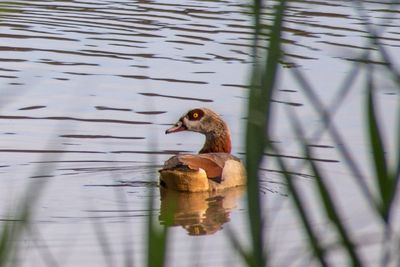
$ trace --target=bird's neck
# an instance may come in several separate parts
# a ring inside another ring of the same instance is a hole
[[[206,137],[205,143],[203,147],[199,152],[200,153],[219,153],[217,152],[230,153],[231,151],[231,140],[229,130],[226,126],[222,131],[212,132],[206,134],[205,133]]]

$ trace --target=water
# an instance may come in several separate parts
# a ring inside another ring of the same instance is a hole
[[[200,106],[209,107],[222,115],[231,128],[234,154],[243,156],[243,145],[248,76],[253,60],[251,56],[252,24],[248,2],[244,1],[20,1],[0,3],[0,86],[0,143],[0,219],[6,221],[13,218],[12,211],[29,185],[41,185],[44,189],[36,206],[33,228],[19,245],[22,249],[18,258],[22,266],[122,266],[130,260],[138,267],[144,264],[149,195],[154,192],[155,206],[153,212],[160,225],[165,223],[164,212],[169,196],[160,195],[156,183],[159,169],[165,159],[178,152],[194,153],[202,147],[203,137],[188,132],[165,136],[164,130],[189,109]],[[302,1],[292,3],[287,13],[285,36],[286,55],[281,69],[280,92],[274,97],[277,126],[276,141],[285,148],[285,153],[296,165],[301,157],[285,114],[287,107],[293,107],[312,132],[321,125],[321,121],[291,74],[292,67],[297,67],[308,77],[325,104],[331,103],[338,91],[341,81],[349,72],[354,59],[372,46],[356,10],[349,1],[322,2]],[[228,226],[244,243],[248,242],[245,198],[241,189],[225,194],[178,195],[181,205],[171,230],[168,260],[171,266],[186,266],[196,263],[200,266],[243,266],[239,256],[231,249],[227,231]],[[264,162],[263,187],[268,239],[277,266],[301,266],[308,264],[309,256],[279,173],[271,162]],[[332,177],[332,188],[340,198],[339,203],[351,229],[358,229],[355,238],[372,265],[378,261],[377,252],[381,234],[346,169],[332,141],[324,136],[317,144],[318,160]],[[358,78],[352,91],[339,108],[335,120],[365,172],[369,173],[367,142],[362,133],[362,79]],[[386,4],[370,2],[368,14],[373,21],[386,26],[384,45],[393,55],[400,53],[398,11]],[[395,108],[399,101],[398,93],[388,78],[382,74],[379,98],[385,125],[394,130]],[[304,169],[298,168],[298,182],[310,204],[310,212],[315,213],[315,227],[324,232],[327,223],[318,219],[318,201],[312,193],[313,182]],[[326,241],[332,240],[332,235],[325,231]],[[388,133],[388,143],[395,139]]]

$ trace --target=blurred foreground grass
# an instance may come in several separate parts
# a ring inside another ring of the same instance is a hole
[[[302,124],[296,113],[288,108],[287,114],[301,147],[305,159],[301,166],[308,168],[315,179],[314,191],[321,203],[321,212],[335,232],[336,239],[334,248],[325,244],[313,227],[309,212],[293,175],[297,171],[288,163],[286,158],[278,156],[272,157],[265,156],[265,152],[271,152],[275,155],[281,155],[280,147],[271,142],[271,134],[275,126],[272,120],[271,105],[272,99],[277,90],[280,64],[284,59],[282,35],[285,22],[285,11],[291,1],[253,1],[254,27],[253,58],[259,59],[254,65],[251,73],[246,140],[246,164],[249,179],[247,194],[250,246],[245,246],[231,233],[229,239],[232,243],[232,249],[238,251],[243,259],[243,264],[254,267],[270,265],[270,254],[268,242],[265,238],[267,229],[265,214],[261,207],[259,168],[263,160],[275,161],[287,185],[288,194],[297,213],[298,219],[303,225],[305,240],[311,252],[311,262],[316,265],[333,266],[330,256],[333,249],[339,252],[349,266],[368,266],[364,255],[359,253],[359,245],[354,239],[354,235],[348,227],[343,219],[335,197],[327,184],[328,178],[318,163],[313,160],[315,151],[310,144],[327,133],[335,143],[344,165],[349,169],[367,204],[381,224],[386,240],[382,243],[399,242],[392,229],[394,206],[396,202],[398,184],[400,177],[400,107],[399,105],[397,132],[393,135],[398,137],[395,148],[388,148],[383,133],[385,129],[379,119],[376,97],[376,92],[379,85],[375,79],[376,71],[371,60],[372,49],[360,54],[358,60],[349,64],[351,68],[339,91],[337,101],[329,106],[325,106],[301,69],[294,68],[292,72],[302,91],[319,115],[324,127],[314,134],[311,141],[304,133],[307,126]],[[365,73],[365,98],[363,105],[365,109],[364,130],[369,139],[369,150],[372,156],[370,163],[374,172],[371,176],[377,189],[371,188],[366,182],[371,177],[366,177],[342,137],[332,118],[340,103],[350,91],[355,78],[361,71]],[[16,265],[11,261],[18,253],[18,246],[14,246],[31,227],[30,219],[37,200],[46,184],[35,182],[28,186],[26,196],[18,203],[14,220],[4,223],[0,235],[0,266]],[[384,26],[376,27],[369,20],[362,1],[353,1],[354,6],[358,10],[366,31],[369,35],[369,45],[378,55],[389,77],[400,91],[400,74],[395,66],[394,59],[383,45],[381,35],[384,31]],[[159,226],[154,219],[154,215],[149,211],[147,248],[147,266],[165,266],[168,249],[168,226]],[[393,263],[391,252],[381,248],[379,266],[388,266]],[[271,8],[273,12],[271,24],[266,30],[261,21],[265,8]],[[149,197],[149,210],[154,208],[154,196]],[[269,35],[267,47],[260,48],[265,41],[261,36]],[[395,151],[389,159],[387,151]]]
[[[381,227],[386,239],[382,243],[395,242],[399,245],[399,240],[392,237],[394,223],[391,219],[397,195],[400,176],[400,139],[395,148],[387,146],[382,133],[385,129],[379,118],[375,95],[379,87],[375,79],[376,75],[372,58],[372,51],[378,51],[379,60],[385,68],[386,76],[391,78],[400,93],[400,76],[392,57],[381,41],[385,26],[376,26],[370,21],[363,1],[353,1],[354,8],[357,10],[366,32],[369,36],[367,47],[372,48],[359,56],[352,65],[349,74],[343,82],[338,94],[337,101],[325,106],[301,69],[293,67],[292,71],[300,89],[319,116],[324,126],[311,139],[306,137],[305,130],[308,126],[302,124],[295,111],[288,108],[287,114],[303,152],[304,161],[301,167],[307,167],[315,179],[314,193],[321,201],[321,212],[335,233],[336,239],[334,248],[325,244],[317,231],[313,228],[311,215],[299,189],[295,182],[296,177],[292,175],[299,166],[291,167],[287,159],[281,156],[280,148],[272,142],[270,136],[276,126],[271,119],[271,104],[273,96],[278,89],[275,82],[279,74],[278,71],[280,63],[285,60],[282,48],[282,29],[285,23],[285,10],[291,1],[275,1],[272,24],[268,31],[269,43],[267,50],[257,48],[262,29],[261,20],[262,7],[265,1],[254,1],[255,15],[254,55],[262,60],[254,65],[251,82],[251,90],[249,98],[246,151],[246,164],[249,175],[248,196],[248,205],[250,232],[253,241],[248,253],[236,243],[234,247],[239,247],[245,261],[250,266],[269,266],[268,245],[264,239],[266,219],[261,209],[258,170],[262,160],[276,161],[288,187],[288,193],[299,220],[303,226],[305,239],[310,249],[312,257],[311,262],[323,266],[332,266],[332,250],[338,251],[348,266],[363,266],[368,265],[365,255],[360,254],[359,244],[353,239],[354,235],[346,224],[346,220],[341,217],[337,197],[333,195],[327,183],[328,176],[315,161],[313,144],[324,134],[329,134],[342,159],[342,163],[347,167],[363,195],[365,201],[378,219],[382,221]],[[367,96],[363,104],[365,108],[364,129],[365,135],[369,137],[369,150],[372,155],[370,163],[375,172],[372,176],[373,183],[378,189],[376,194],[375,188],[368,186],[366,181],[371,178],[365,175],[356,162],[357,155],[352,154],[333,121],[334,113],[351,89],[355,79],[361,72],[365,72],[366,81],[364,90]],[[381,249],[380,266],[387,266],[394,263],[390,250]],[[397,115],[398,119],[397,132],[393,135],[400,138],[400,111]],[[269,157],[264,155],[265,150],[279,156]],[[388,159],[388,151],[394,151],[393,160]]]

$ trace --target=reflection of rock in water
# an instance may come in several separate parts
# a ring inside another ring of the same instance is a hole
[[[199,192],[195,193],[179,192],[160,188],[161,198],[161,206],[159,219],[161,224],[172,226],[181,226],[188,231],[189,235],[205,235],[212,234],[223,228],[222,225],[230,220],[229,216],[231,210],[237,206],[237,202],[244,190],[244,187],[237,187],[218,192]]]

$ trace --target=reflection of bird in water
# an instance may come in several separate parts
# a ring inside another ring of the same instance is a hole
[[[159,219],[161,224],[171,226],[182,226],[191,235],[207,235],[212,234],[222,229],[222,225],[230,221],[230,211],[237,207],[238,200],[243,193],[245,187],[237,187],[216,192],[199,192],[193,193],[183,192],[179,192],[172,190],[160,189],[161,197],[161,206]]]
[[[228,127],[221,117],[209,109],[203,108],[199,108],[188,111],[184,116],[182,116],[174,126],[165,131],[171,133],[183,131],[189,131],[198,132],[204,134],[206,138],[204,146],[197,155],[187,154],[174,156],[165,162],[163,169],[160,170],[160,183],[164,188],[190,192],[209,191],[213,191],[243,185],[246,183],[246,176],[245,169],[240,159],[230,154],[231,150],[231,141]]]
[[[194,224],[190,225],[182,225],[187,230],[189,234],[194,235],[203,235],[212,234],[216,232],[221,229],[223,224],[230,221],[229,216],[229,211],[223,207],[223,200],[224,198],[220,196],[212,197],[207,200],[209,206],[204,215],[204,220]]]

